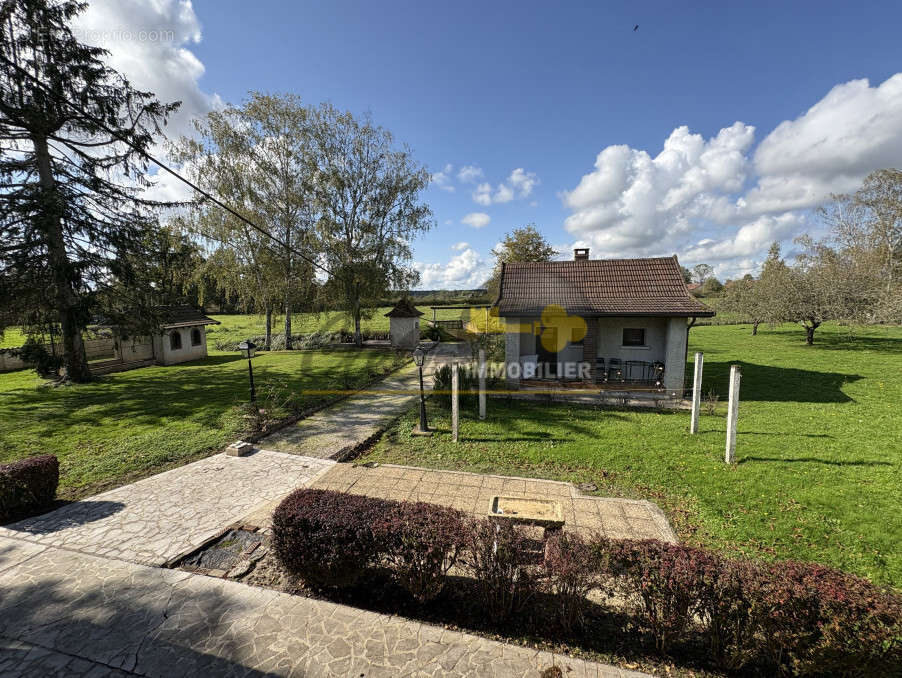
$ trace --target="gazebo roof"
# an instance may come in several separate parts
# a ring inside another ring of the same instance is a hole
[[[423,312],[416,309],[407,297],[405,297],[398,301],[392,310],[384,315],[390,318],[415,318],[424,315]]]

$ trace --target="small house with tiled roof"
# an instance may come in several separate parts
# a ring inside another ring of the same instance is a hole
[[[207,356],[206,326],[220,323],[189,306],[169,306],[157,308],[161,316],[160,331],[152,336],[154,356],[159,364],[168,365],[200,359]]]
[[[714,316],[714,311],[693,297],[688,291],[676,257],[629,259],[590,259],[588,249],[579,248],[572,261],[506,263],[502,268],[499,294],[492,311],[502,318],[505,331],[506,376],[510,386],[517,386],[523,380],[587,381],[625,389],[659,389],[682,395],[689,328],[696,318]]]
[[[392,347],[399,349],[414,349],[419,342],[420,335],[419,318],[424,313],[416,309],[408,297],[404,297],[384,316],[389,318],[390,328],[390,338]]]

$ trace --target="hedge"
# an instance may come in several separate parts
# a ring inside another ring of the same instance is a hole
[[[473,577],[487,626],[501,630],[514,613],[525,612],[521,618],[556,622],[531,629],[541,638],[557,632],[557,638],[577,642],[587,621],[589,592],[598,591],[626,602],[628,618],[660,655],[684,650],[695,656],[704,647],[705,662],[731,672],[752,668],[767,675],[902,676],[902,596],[857,577],[815,564],[786,561],[769,564],[728,558],[705,549],[650,540],[610,540],[600,537],[589,540],[567,531],[551,537],[537,558],[536,544],[508,525],[471,519],[457,511],[433,504],[398,502],[321,490],[304,489],[295,492],[278,506],[273,519],[274,550],[286,568],[317,586],[345,587],[358,584],[369,566],[387,567],[393,578],[420,604],[439,596],[452,565]],[[543,611],[525,609],[533,603],[546,606]]]
[[[47,507],[54,501],[59,480],[59,463],[56,457],[48,453],[0,465],[0,521],[6,521]]]

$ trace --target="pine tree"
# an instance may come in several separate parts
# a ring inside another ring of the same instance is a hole
[[[11,323],[37,311],[53,312],[61,327],[64,366],[69,380],[80,382],[91,380],[81,334],[99,307],[98,291],[115,281],[125,290],[139,281],[129,262],[147,248],[147,234],[156,229],[158,209],[172,205],[142,198],[142,192],[149,184],[145,155],[178,103],[161,104],[152,93],[135,90],[126,79],[103,63],[107,51],[79,43],[68,26],[71,18],[85,9],[87,3],[71,1],[17,0],[0,6],[0,145],[0,296],[5,300],[0,322]]]

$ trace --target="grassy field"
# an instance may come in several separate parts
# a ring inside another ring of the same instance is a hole
[[[802,329],[788,325],[774,329],[763,326],[753,338],[748,326],[698,327],[691,331],[690,353],[705,352],[705,388],[714,387],[722,396],[716,415],[702,415],[699,436],[688,435],[689,414],[648,411],[617,411],[490,399],[488,420],[482,422],[463,412],[460,445],[450,443],[448,413],[430,405],[430,420],[440,431],[430,439],[410,436],[416,417],[412,411],[375,446],[366,460],[561,479],[597,482],[600,494],[646,498],[661,504],[683,539],[734,553],[817,561],[902,587],[902,358],[902,328],[856,329],[851,339],[847,328],[819,328],[814,347],[805,347]],[[727,376],[731,362],[743,365],[736,466],[723,464]]]
[[[222,448],[249,427],[240,407],[248,398],[247,362],[236,355],[224,354],[176,366],[151,367],[108,375],[91,384],[55,388],[43,387],[33,371],[25,370],[0,375],[0,462],[42,453],[54,453],[61,461],[60,497],[72,499],[203,456],[210,451]],[[362,383],[394,364],[395,355],[386,351],[329,351],[281,352],[261,354],[253,360],[257,390],[275,380],[286,381],[292,390],[300,391],[303,406],[312,406],[330,396],[319,394],[303,394],[304,389],[338,388]]]
[[[263,315],[229,314],[208,314],[212,318],[218,321],[222,324],[207,326],[208,348],[213,349],[217,341],[238,341],[254,336],[264,335],[265,319]],[[305,334],[323,330],[331,331],[350,330],[353,325],[345,313],[331,311],[319,313],[300,313],[292,315],[292,334]],[[384,316],[392,307],[381,307],[376,309],[372,317],[363,321],[361,326],[364,330],[389,332],[389,319]],[[0,348],[16,348],[25,343],[25,336],[18,327],[9,327],[0,338]],[[467,319],[468,311],[439,309],[436,316],[438,320]],[[274,316],[272,330],[274,334],[284,331],[284,316]],[[422,306],[418,309],[424,312],[423,320],[432,319],[432,314],[427,306]]]
[[[217,341],[239,341],[250,336],[264,335],[265,319],[262,315],[210,314],[211,318],[220,321],[221,325],[207,327],[208,346],[213,347]],[[353,324],[346,314],[334,311],[318,313],[301,313],[292,315],[292,334],[305,334],[320,331],[329,331],[352,330]],[[362,330],[389,332],[389,319],[384,316],[392,307],[381,307],[376,310],[371,318],[362,321]],[[436,316],[439,320],[466,319],[468,311],[464,310],[438,309]],[[284,329],[284,316],[273,317],[273,333],[281,333]],[[432,319],[432,314],[427,306],[418,308],[425,314],[421,320]]]

